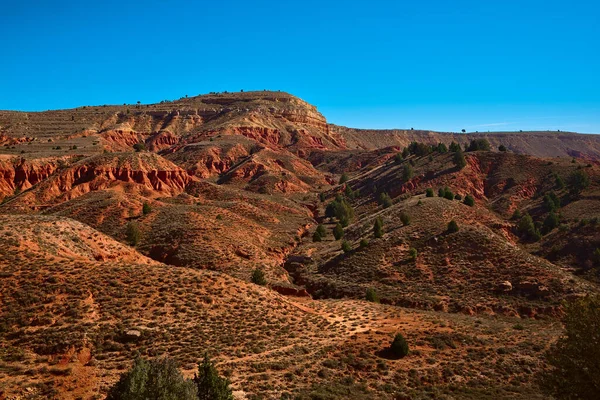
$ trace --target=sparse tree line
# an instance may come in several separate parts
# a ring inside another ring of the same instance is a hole
[[[544,194],[542,202],[542,209],[547,215],[543,220],[535,221],[529,213],[522,214],[519,209],[515,209],[512,216],[513,220],[518,221],[515,230],[522,240],[535,242],[539,241],[543,236],[548,234],[560,226],[561,214],[560,216],[561,198],[552,190]],[[589,177],[583,169],[578,169],[567,178],[567,185],[559,174],[554,174],[555,184],[555,189],[560,191],[566,188],[568,189],[568,197],[572,199],[577,198],[581,193],[585,189],[589,186],[590,182]]]

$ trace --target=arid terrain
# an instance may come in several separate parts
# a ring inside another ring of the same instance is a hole
[[[331,125],[315,106],[285,92],[213,93],[154,104],[103,105],[42,112],[0,111],[0,399],[101,399],[138,354],[147,358],[169,355],[189,377],[206,352],[212,357],[221,373],[229,379],[237,399],[544,399],[535,376],[546,367],[543,353],[562,335],[563,302],[600,290],[600,136],[563,132],[449,133],[418,130],[361,130]],[[391,357],[387,350],[396,332],[405,336],[411,351],[402,359]],[[264,271],[267,285],[253,283],[253,272]],[[476,141],[489,143],[489,148],[468,148]],[[464,166],[455,160],[464,151]]]

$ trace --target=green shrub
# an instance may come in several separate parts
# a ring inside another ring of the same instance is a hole
[[[193,379],[197,389],[197,400],[233,400],[232,390],[230,389],[228,380],[219,376],[218,372],[207,355],[205,355],[202,363],[198,363],[198,370]]]
[[[403,225],[406,226],[410,225],[411,221],[411,219],[409,215],[403,212],[403,213],[400,214],[400,219]]]
[[[505,146],[501,144],[498,148],[499,151],[502,152],[506,152],[507,150],[507,148]]]
[[[426,197],[434,197],[434,193],[432,188],[428,188],[426,191]]]
[[[568,182],[570,187],[570,193],[573,195],[578,195],[585,189],[589,186],[590,182],[589,177],[585,171],[581,170],[578,170],[569,176]]]
[[[340,240],[344,235],[344,230],[342,225],[340,224],[342,223],[337,223],[333,230],[333,233],[335,240]]]
[[[558,210],[560,208],[561,202],[557,195],[552,191],[550,191],[544,195],[543,202],[543,203],[545,210],[549,212]]]
[[[152,208],[148,202],[144,202],[143,204],[142,211],[143,215],[147,215],[147,214],[151,213],[152,209]]]
[[[264,272],[262,269],[256,268],[253,272],[251,279],[252,283],[262,286],[265,286],[267,283]]]
[[[327,231],[324,225],[322,224],[318,224],[316,229],[316,233],[317,231],[323,239],[326,236],[327,232]]]
[[[450,151],[455,153],[456,152],[461,151],[460,145],[453,141],[450,145],[449,148]]]
[[[402,358],[409,354],[409,347],[407,342],[401,333],[397,333],[394,338],[391,344],[389,350],[395,357]]]
[[[348,185],[347,184],[344,191],[344,195],[348,198],[352,200],[353,199],[356,197],[357,197],[357,193],[353,191],[351,187]]]
[[[454,199],[460,201],[462,200],[462,196],[461,195],[457,193],[456,195],[455,193]]]
[[[551,211],[544,221],[543,226],[543,230],[546,234],[550,232],[554,229],[559,226],[559,219],[558,215],[553,212],[555,211]]]
[[[346,200],[340,197],[339,197],[327,205],[325,212],[325,216],[331,218],[337,218],[342,225],[343,226],[347,226],[354,218],[354,210]]]
[[[384,208],[388,208],[392,206],[393,204],[393,202],[391,198],[386,192],[382,192],[379,196],[378,199],[379,204],[381,204]]]
[[[410,248],[409,251],[409,259],[412,261],[416,261],[418,254],[417,250],[414,248]]]
[[[164,358],[148,361],[138,357],[130,370],[122,374],[118,382],[109,389],[106,400],[144,400],[148,399],[171,400],[194,400],[198,399],[197,388],[193,381],[184,379],[175,362],[168,358]]]
[[[511,219],[516,220],[520,220],[522,217],[522,215],[519,209],[515,209],[511,218]]]
[[[556,173],[555,174],[555,187],[559,190],[560,190],[564,189],[565,185],[564,181],[561,176]]]
[[[472,140],[471,141],[468,148],[468,151],[489,151],[491,147],[490,148],[490,144],[487,139],[481,138],[480,139],[476,139]]]
[[[350,243],[344,240],[343,242],[342,240],[341,248],[344,253],[347,253],[351,251],[352,249]]]
[[[339,183],[339,184],[343,184],[347,182],[349,178],[347,174],[345,173],[343,173],[340,178]]]
[[[132,221],[127,224],[126,233],[127,240],[131,246],[135,246],[134,247],[138,245],[141,239],[141,232],[137,223],[133,221]]]
[[[380,301],[375,289],[371,288],[368,288],[366,292],[366,300],[370,302],[379,303]]]
[[[410,180],[414,175],[414,173],[413,169],[410,164],[405,164],[403,168],[403,180],[406,181]]]
[[[529,214],[525,214],[518,223],[517,228],[517,232],[522,238],[533,241],[537,241],[541,239],[541,235],[539,231],[535,226],[533,220]]]
[[[455,220],[452,220],[448,223],[447,230],[450,233],[454,233],[459,231],[459,229],[458,225]]]
[[[442,197],[441,198],[445,197],[445,190],[444,188],[440,188],[438,191],[438,197]]]
[[[473,207],[475,203],[475,201],[473,197],[469,194],[465,195],[464,204],[469,205],[467,206]]]
[[[459,147],[459,150],[454,153],[453,160],[454,165],[459,169],[463,169],[467,164],[464,155],[460,149]]]
[[[373,228],[374,236],[377,238],[381,238],[383,235],[383,222],[381,218],[382,217],[377,217],[375,220]]]
[[[442,154],[448,152],[448,150],[447,146],[443,143],[439,143],[437,147],[437,151]]]
[[[370,242],[366,239],[362,239],[360,242],[359,247],[362,249],[364,249],[368,247],[369,243]]]
[[[133,145],[133,149],[137,152],[146,151],[146,146],[144,142],[140,142]]]
[[[315,242],[320,242],[322,241],[322,237],[319,231],[315,231],[312,237],[312,241]]]
[[[403,162],[404,158],[401,153],[397,153],[394,157],[394,162],[397,164],[399,164]]]
[[[446,187],[444,191],[444,198],[448,200],[452,200],[454,199],[454,195],[451,190],[447,187]]]

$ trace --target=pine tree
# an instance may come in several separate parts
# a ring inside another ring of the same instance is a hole
[[[460,148],[455,153],[453,157],[453,162],[455,166],[459,169],[463,169],[466,165],[466,161],[464,156]]]
[[[408,344],[402,334],[398,333],[395,336],[393,341],[390,346],[390,351],[395,357],[402,358],[409,354],[409,349]]]
[[[566,304],[564,321],[565,333],[546,353],[547,362],[551,368],[543,372],[541,376],[541,387],[554,398],[561,399],[595,400],[600,398],[600,338],[600,299],[597,295],[578,299]]]
[[[544,233],[549,233],[559,225],[559,218],[557,214],[556,215],[554,211],[551,211],[544,221],[543,225],[543,229]]]
[[[458,232],[459,228],[458,225],[455,220],[451,220],[448,224],[447,229],[449,233],[453,233]]]
[[[588,187],[590,182],[589,177],[585,171],[581,170],[577,170],[577,171],[570,175],[568,182],[569,182],[571,196],[572,195],[578,196],[584,189]]]
[[[564,189],[565,185],[564,181],[560,175],[556,174],[555,175],[555,185],[558,190],[560,190]]]
[[[322,237],[319,231],[315,231],[312,237],[312,241],[315,242],[320,242],[322,241]]]
[[[344,230],[341,224],[339,223],[334,227],[333,232],[334,237],[336,240],[340,240],[344,235]]]
[[[403,213],[400,214],[400,219],[404,226],[410,225],[411,220],[409,215],[403,212]]]
[[[381,238],[383,235],[383,222],[381,218],[379,217],[375,219],[374,227],[373,228],[374,236],[377,238]]]
[[[432,188],[428,188],[426,191],[426,197],[434,197],[434,193]]]
[[[391,198],[386,192],[382,192],[379,196],[378,198],[378,202],[385,208],[388,208],[392,206],[393,204],[393,202]]]
[[[184,379],[174,360],[168,358],[164,358],[148,361],[138,357],[130,370],[122,374],[119,380],[114,386],[110,388],[106,400],[144,400],[148,399],[165,400],[194,400],[198,399],[196,387],[192,381]]]
[[[541,236],[540,232],[538,230],[533,222],[533,220],[529,214],[525,214],[520,220],[517,226],[517,231],[521,237],[529,240],[536,241],[540,240]]]
[[[370,302],[379,303],[380,301],[375,289],[371,288],[368,288],[366,292],[366,300]]]
[[[461,151],[460,145],[453,141],[453,143],[452,141],[449,147],[449,150],[452,152],[456,152]]]
[[[323,238],[326,236],[327,232],[327,231],[324,225],[319,223],[316,229],[316,232],[318,232],[322,239]]]
[[[469,194],[465,195],[464,204],[469,205],[467,206],[473,207],[475,203],[474,198]]]
[[[351,251],[352,249],[350,243],[344,240],[343,242],[342,240],[341,248],[344,253],[347,253]]]
[[[520,220],[522,217],[522,215],[519,209],[515,209],[512,215],[511,219],[516,220]]]
[[[452,200],[454,199],[454,195],[451,190],[447,187],[446,187],[444,191],[444,198],[448,200]]]
[[[348,175],[344,172],[341,176],[339,182],[339,184],[343,184],[347,182],[349,178],[348,179]]]
[[[413,169],[410,164],[405,164],[403,170],[403,180],[406,181],[410,180],[414,175],[414,173]]]
[[[267,284],[267,283],[264,272],[260,269],[256,268],[253,272],[251,279],[252,283],[263,286]]]
[[[138,245],[141,239],[141,232],[137,223],[132,221],[127,224],[126,232],[127,240],[130,244],[130,245],[134,247]]]
[[[198,394],[197,395],[198,400],[233,400],[233,396],[227,379],[219,376],[218,372],[212,363],[207,354],[205,354],[203,362],[198,364],[198,373],[195,375],[193,380],[196,385]]]

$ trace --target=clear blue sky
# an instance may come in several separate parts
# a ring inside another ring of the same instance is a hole
[[[0,109],[40,110],[98,104],[147,103],[213,91],[267,89],[287,91],[315,104],[331,123],[367,128],[417,128],[456,131],[464,128],[470,131],[544,129],[600,133],[600,4],[596,1],[521,0],[339,1],[177,1],[96,1],[30,1],[5,1],[0,12]]]

